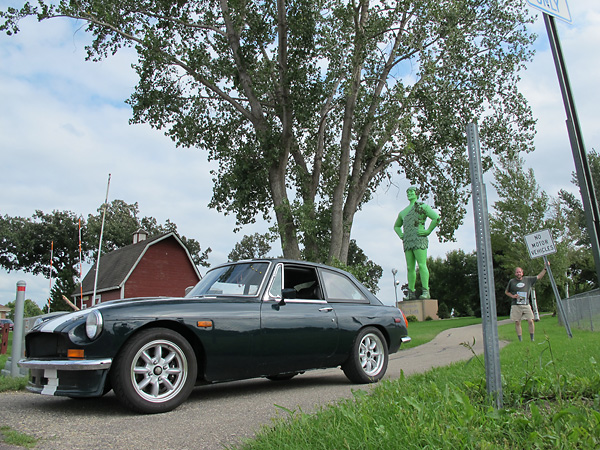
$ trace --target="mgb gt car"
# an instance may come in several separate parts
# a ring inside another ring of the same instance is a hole
[[[409,342],[406,318],[398,308],[384,305],[349,273],[325,265],[282,259],[265,259],[223,264],[214,268],[183,298],[139,298],[110,301],[87,309],[59,316],[37,324],[26,336],[26,358],[18,363],[30,370],[29,391],[41,394],[72,397],[91,397],[104,395],[112,389],[126,407],[141,413],[159,413],[172,410],[185,401],[195,385],[260,377],[276,380],[286,380],[307,370],[340,366],[347,378],[354,383],[378,382],[385,374],[390,354],[398,351],[402,343]]]

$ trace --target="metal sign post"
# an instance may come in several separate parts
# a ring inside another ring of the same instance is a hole
[[[474,217],[476,232],[476,243],[483,333],[487,391],[494,400],[496,409],[501,409],[503,404],[497,321],[497,316],[490,230],[485,186],[483,182],[483,172],[481,164],[481,155],[477,125],[471,122],[467,127],[467,136],[473,200]]]
[[[548,273],[556,300],[557,308],[560,318],[565,325],[568,337],[572,338],[572,334],[559,292],[549,264],[547,259],[547,255],[556,253],[556,247],[553,241],[550,231],[546,229],[524,236],[525,242],[531,258],[543,257],[545,267]]]

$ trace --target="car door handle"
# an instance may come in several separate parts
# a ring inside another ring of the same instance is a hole
[[[333,308],[331,307],[324,307],[319,309],[320,312],[332,312],[333,310]]]

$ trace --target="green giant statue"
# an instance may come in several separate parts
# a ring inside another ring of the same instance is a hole
[[[432,208],[422,202],[418,202],[417,189],[413,185],[407,189],[407,198],[410,204],[399,213],[394,226],[394,230],[403,241],[403,244],[407,266],[408,290],[408,296],[404,300],[415,300],[416,266],[418,264],[421,282],[423,290],[422,295],[418,298],[425,299],[430,298],[429,289],[429,272],[427,266],[427,259],[428,237],[437,225],[440,217]],[[431,222],[427,228],[424,227],[428,217]]]

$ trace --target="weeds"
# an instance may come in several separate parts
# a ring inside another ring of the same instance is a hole
[[[29,448],[33,448],[39,440],[33,437],[16,431],[6,426],[0,427],[0,432],[4,437],[4,443],[11,445]]]

